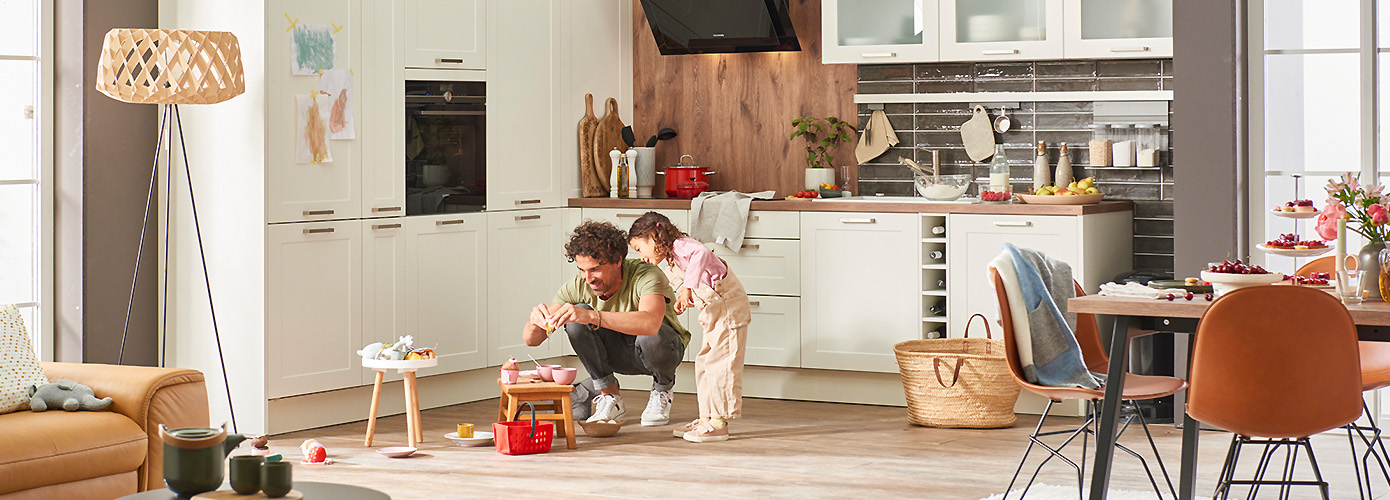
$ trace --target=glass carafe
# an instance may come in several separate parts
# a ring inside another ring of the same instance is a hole
[[[1378,283],[1381,296],[1390,300],[1390,249],[1386,249],[1380,251],[1379,258]]]

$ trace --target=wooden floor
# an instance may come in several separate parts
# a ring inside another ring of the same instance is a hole
[[[496,399],[423,411],[425,440],[414,458],[389,460],[374,452],[374,448],[405,445],[405,419],[401,416],[379,419],[374,447],[363,447],[364,422],[273,436],[272,450],[299,460],[298,445],[312,437],[324,443],[337,463],[327,466],[295,466],[296,480],[349,483],[379,489],[398,499],[475,498],[787,498],[894,498],[977,499],[1004,492],[1037,418],[1024,414],[1013,429],[958,430],[908,426],[903,408],[753,399],[745,399],[745,416],[731,426],[733,440],[721,443],[692,444],[671,436],[672,425],[642,428],[637,422],[648,397],[646,392],[624,391],[631,423],[612,438],[590,438],[580,433],[578,450],[566,450],[561,438],[547,455],[503,456],[489,448],[458,448],[442,437],[461,422],[477,423],[484,430],[495,419]],[[1322,469],[1331,482],[1334,500],[1358,497],[1345,434],[1316,436],[1313,443]],[[1203,432],[1198,492],[1210,494],[1229,442],[1229,433]],[[1146,474],[1135,459],[1117,453],[1112,489],[1151,491]],[[1151,427],[1176,483],[1181,432],[1169,425]],[[1055,459],[1040,473],[1039,482],[1057,485],[1075,485],[1075,471]],[[696,416],[694,395],[676,394],[672,422]],[[1137,427],[1120,441],[1151,456]],[[1314,488],[1303,487],[1292,498],[1317,498]],[[1052,428],[1077,425],[1077,419],[1058,418]],[[1383,477],[1376,488],[1376,498],[1388,497]],[[1260,498],[1275,498],[1274,488],[1261,490]],[[1078,458],[1079,448],[1073,447],[1069,456]],[[1036,452],[1030,466],[1042,459]]]

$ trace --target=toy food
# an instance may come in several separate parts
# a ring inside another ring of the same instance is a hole
[[[457,425],[457,431],[456,436],[459,438],[472,438],[474,435],[474,424],[470,423],[461,423]]]
[[[308,439],[301,444],[301,450],[305,458],[303,463],[310,464],[331,464],[332,460],[327,458],[326,448],[316,440],[312,439]]]
[[[518,370],[519,368],[517,360],[513,357],[512,357],[502,364],[501,369],[504,370]]]

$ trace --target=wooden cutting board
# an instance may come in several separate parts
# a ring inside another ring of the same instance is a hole
[[[609,192],[611,187],[609,181],[612,169],[612,163],[609,152],[616,148],[621,151],[626,151],[626,144],[623,140],[621,131],[625,125],[619,116],[616,98],[608,98],[605,103],[605,116],[599,120],[595,128],[594,149],[594,159],[600,182],[605,192]]]
[[[960,128],[963,144],[969,158],[974,161],[983,161],[994,154],[995,144],[992,125],[987,112],[983,106],[975,105],[973,112],[973,117],[966,122]]]
[[[586,110],[585,114],[578,123],[579,167],[583,197],[600,197],[607,196],[608,192],[604,184],[607,180],[607,176],[602,176],[602,183],[598,174],[594,146],[595,132],[599,121],[593,112],[593,94],[586,94],[585,99]]]

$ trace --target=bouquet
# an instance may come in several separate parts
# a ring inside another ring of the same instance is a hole
[[[1326,187],[1329,196],[1326,205],[1317,218],[1316,231],[1324,240],[1332,240],[1337,238],[1337,220],[1347,219],[1346,228],[1363,236],[1371,243],[1385,242],[1390,233],[1390,197],[1383,194],[1384,187],[1378,184],[1361,186],[1358,175],[1347,173],[1340,178],[1329,181]]]

